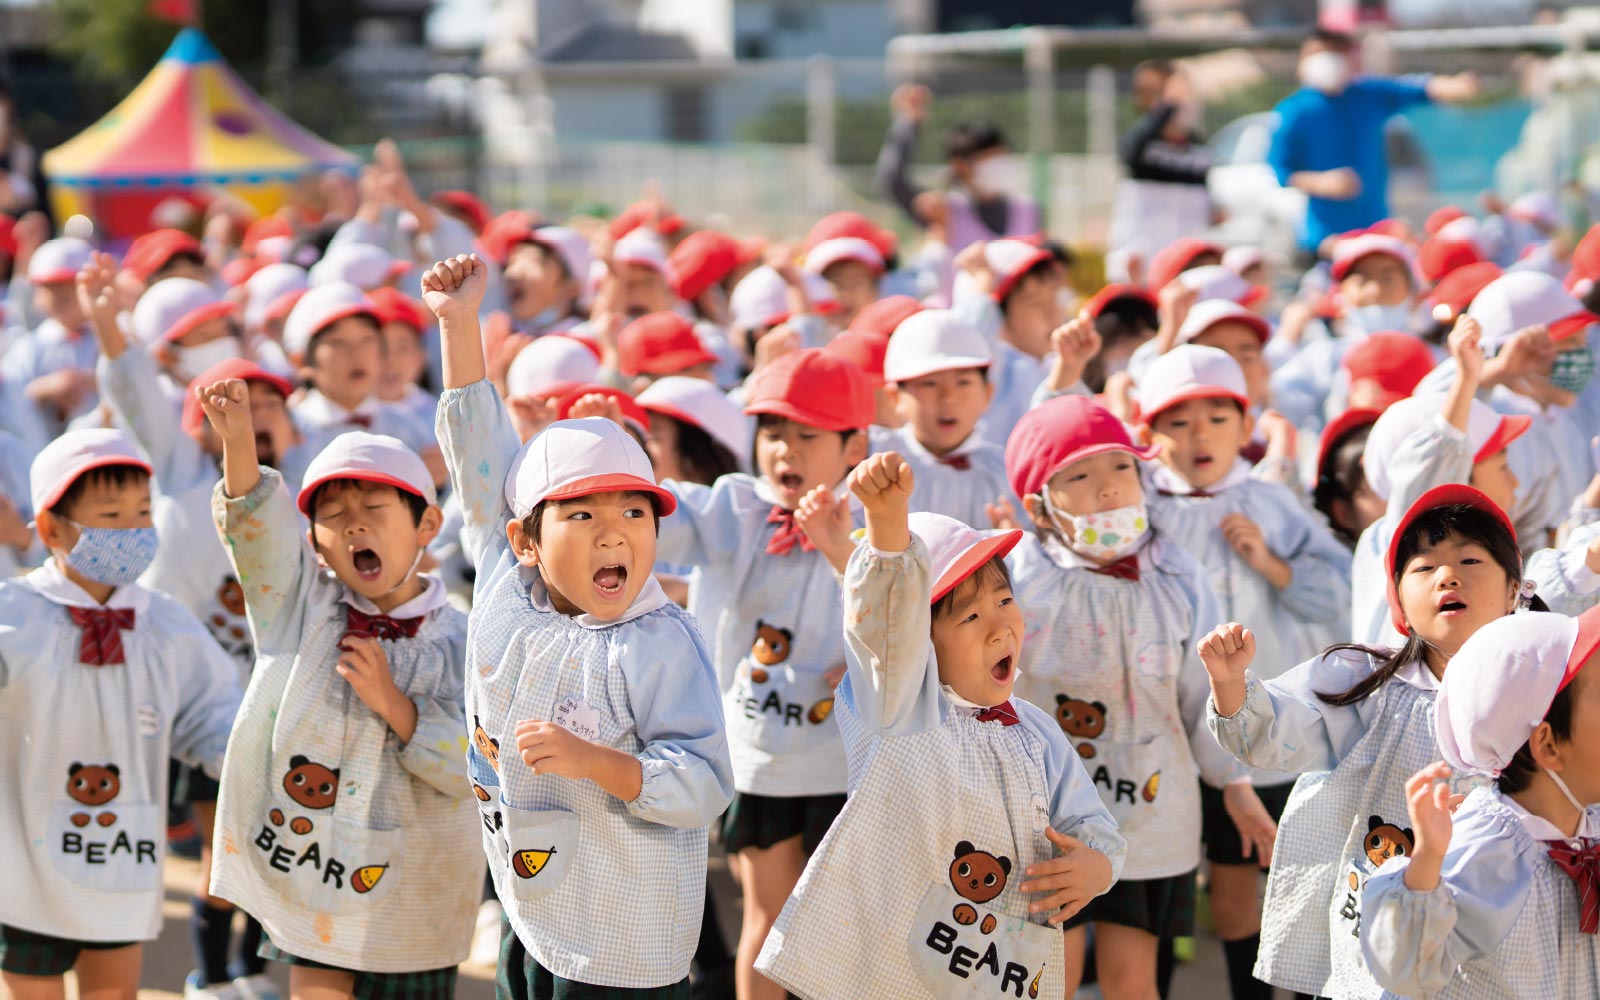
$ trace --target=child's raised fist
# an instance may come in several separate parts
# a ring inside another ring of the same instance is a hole
[[[194,390],[209,421],[223,441],[241,441],[253,438],[254,432],[246,382],[241,379],[227,379],[204,386],[197,386]]]
[[[907,507],[914,483],[912,469],[896,452],[885,452],[872,455],[853,470],[848,479],[850,490],[861,502],[869,514],[886,512]]]
[[[1456,361],[1458,370],[1462,376],[1476,382],[1481,379],[1484,365],[1484,353],[1481,343],[1482,329],[1475,319],[1468,315],[1462,315],[1457,320],[1448,338],[1447,345],[1450,356]]]
[[[92,318],[98,327],[107,322],[114,323],[117,311],[116,295],[113,283],[118,270],[112,258],[103,252],[95,251],[88,262],[78,274],[76,280],[77,297],[82,310]]]
[[[1199,655],[1215,689],[1218,684],[1243,684],[1248,666],[1256,653],[1256,643],[1251,631],[1238,623],[1232,622],[1218,626],[1203,637],[1198,646]],[[1227,716],[1234,713],[1222,712]],[[1222,707],[1219,701],[1219,712]]]
[[[476,316],[483,298],[487,282],[487,267],[476,254],[465,254],[440,261],[424,272],[421,281],[422,298],[429,309],[442,320],[468,314]]]

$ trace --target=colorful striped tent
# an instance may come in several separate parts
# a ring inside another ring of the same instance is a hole
[[[157,66],[112,110],[84,132],[44,155],[43,164],[58,219],[79,213],[95,219],[102,238],[125,239],[152,228],[151,210],[172,197],[201,203],[225,190],[265,215],[283,205],[294,183],[306,174],[331,168],[356,170],[357,158],[303,129],[265,102],[231,69],[202,31],[192,27],[180,31]]]

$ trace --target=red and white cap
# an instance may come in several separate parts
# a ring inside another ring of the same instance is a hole
[[[1039,493],[1057,472],[1076,461],[1109,451],[1124,451],[1143,461],[1153,460],[1160,452],[1159,447],[1140,448],[1135,445],[1122,422],[1088,396],[1072,394],[1055,397],[1030,410],[1017,422],[1006,443],[1005,460],[1008,482],[1018,497]]]
[[[771,266],[763,265],[753,269],[741,278],[731,293],[729,303],[733,326],[747,330],[769,327],[785,321],[789,314],[788,286],[784,279]]]
[[[1233,321],[1244,323],[1255,331],[1264,345],[1273,333],[1267,320],[1243,305],[1226,299],[1209,299],[1197,303],[1190,309],[1180,328],[1177,338],[1178,343],[1189,343],[1222,322]]]
[[[748,248],[733,237],[715,230],[699,230],[686,237],[675,246],[667,258],[673,277],[674,289],[680,298],[691,301],[698,298],[743,263],[747,263],[753,258],[746,256]]]
[[[133,274],[142,282],[146,282],[175,256],[181,253],[201,257],[205,256],[200,242],[189,234],[178,229],[164,228],[145,233],[132,241],[123,259],[123,269]]]
[[[1512,201],[1506,213],[1509,217],[1537,225],[1546,229],[1556,229],[1561,223],[1559,203],[1553,194],[1545,190],[1536,190],[1524,194]]]
[[[1094,318],[1098,318],[1115,303],[1135,302],[1148,309],[1153,325],[1158,307],[1157,297],[1141,286],[1125,283],[1113,283],[1103,287],[1084,303],[1083,308]]]
[[[367,295],[380,325],[399,323],[407,326],[420,335],[432,325],[432,314],[417,300],[396,288],[389,286],[379,286]]]
[[[1319,438],[1316,464],[1314,470],[1318,481],[1326,474],[1326,462],[1335,448],[1349,435],[1363,428],[1371,428],[1382,414],[1381,410],[1356,408],[1346,410],[1325,426]]]
[[[633,396],[617,388],[599,383],[593,382],[572,385],[556,399],[558,419],[574,419],[572,411],[580,401],[589,396],[601,396],[616,402],[623,420],[636,430],[641,437],[648,438],[650,433],[650,424],[648,414],[637,403]]]
[[[540,502],[566,500],[607,492],[646,492],[656,499],[662,516],[670,515],[677,507],[673,494],[657,485],[650,461],[635,439],[619,425],[603,417],[559,420],[531,439],[515,457],[504,486],[505,498],[515,517],[525,518]]]
[[[336,283],[348,283],[364,291],[370,291],[405,274],[411,268],[407,262],[395,258],[381,247],[365,243],[347,242],[331,246],[319,261],[309,269],[309,285],[313,288]]]
[[[93,249],[87,241],[73,237],[60,237],[46,241],[35,250],[29,261],[26,278],[34,286],[75,281],[77,275],[91,260]]]
[[[1153,293],[1157,293],[1191,267],[1195,258],[1209,254],[1221,257],[1226,249],[1220,244],[1201,238],[1188,237],[1176,240],[1153,255],[1147,268],[1146,285]]]
[[[1372,334],[1349,349],[1340,363],[1348,374],[1351,385],[1364,381],[1375,383],[1383,392],[1382,409],[1410,396],[1421,382],[1436,366],[1432,351],[1426,343],[1411,334],[1393,331],[1385,331]]]
[[[1393,236],[1372,232],[1364,232],[1359,235],[1337,241],[1333,253],[1332,276],[1337,281],[1342,281],[1357,262],[1366,257],[1374,255],[1386,255],[1400,261],[1410,273],[1415,274],[1415,262],[1412,250],[1404,241]]]
[[[531,243],[546,247],[554,252],[561,261],[570,278],[581,283],[586,280],[593,258],[589,240],[580,233],[563,226],[547,225],[530,229],[512,243],[513,248],[517,243]]]
[[[1549,712],[1552,702],[1574,679],[1600,647],[1600,607],[1591,607],[1575,618],[1549,612],[1527,612],[1508,615],[1484,625],[1463,643],[1446,668],[1434,706],[1437,739],[1443,759],[1457,772],[1499,775]]]
[[[1053,259],[1051,252],[1045,248],[1021,239],[1002,239],[989,242],[985,248],[985,260],[997,279],[993,297],[996,302],[1003,300],[1020,278],[1039,263]]]
[[[671,275],[667,260],[667,253],[661,242],[646,229],[638,228],[617,240],[612,249],[612,259],[619,264],[632,264],[648,267],[656,271],[670,282]]]
[[[1242,277],[1245,271],[1264,263],[1266,259],[1265,252],[1259,247],[1247,245],[1230,247],[1222,256],[1222,265]]]
[[[937,372],[991,367],[993,357],[986,340],[978,328],[953,311],[929,309],[917,312],[900,323],[887,345],[883,363],[883,377],[886,382],[900,383]]]
[[[1433,237],[1424,242],[1418,256],[1418,269],[1427,281],[1436,283],[1451,273],[1464,267],[1484,260],[1481,249],[1475,241],[1446,239],[1442,237]]]
[[[904,320],[926,308],[912,296],[896,294],[879,299],[859,310],[846,332],[876,334],[886,339],[891,336]]]
[[[940,514],[920,511],[909,514],[908,525],[910,530],[928,549],[934,581],[929,604],[936,603],[992,559],[1007,555],[1024,535],[1020,529],[981,532],[956,519]]]
[[[1458,206],[1452,205],[1446,205],[1430,213],[1425,220],[1424,233],[1428,236],[1436,236],[1448,224],[1462,218],[1470,218],[1467,212]]]
[[[668,416],[700,428],[737,458],[742,465],[747,465],[752,438],[752,422],[715,384],[707,380],[681,376],[668,376],[655,381],[637,396],[635,401],[643,410]]]
[[[574,338],[558,334],[549,334],[536,338],[517,353],[509,368],[506,379],[508,396],[517,397],[539,397],[547,394],[550,389],[562,383],[593,383],[599,374],[600,362],[588,346]]]
[[[130,434],[121,430],[98,428],[68,430],[44,447],[31,463],[29,476],[32,507],[35,515],[55,504],[79,477],[93,469],[115,466],[132,466],[150,474],[153,470]]]
[[[308,273],[299,266],[286,263],[272,263],[255,272],[245,283],[246,301],[243,317],[247,326],[253,330],[261,328],[271,318],[270,312],[274,304],[282,297],[291,293],[304,291],[309,285]]]
[[[873,389],[867,376],[853,363],[824,349],[806,348],[785,353],[755,375],[743,412],[752,415],[771,414],[824,430],[839,432],[864,429],[872,425],[876,412]]]
[[[1600,277],[1600,223],[1591,228],[1579,241],[1571,254],[1571,269],[1564,282],[1568,289],[1581,298],[1587,298],[1593,289],[1596,279]]]
[[[1463,216],[1442,225],[1433,238],[1451,242],[1466,242],[1478,247],[1481,253],[1483,244],[1481,223],[1475,217]]]
[[[1481,291],[1504,273],[1499,267],[1491,262],[1484,261],[1463,266],[1444,276],[1435,286],[1426,300],[1431,309],[1443,305],[1449,307],[1452,316],[1458,315],[1466,310]]]
[[[1248,306],[1261,301],[1268,293],[1268,289],[1250,284],[1232,270],[1222,265],[1206,265],[1183,272],[1174,280],[1197,293],[1197,302],[1221,299]]]
[[[1466,484],[1450,483],[1429,489],[1405,512],[1391,538],[1385,556],[1385,574],[1387,582],[1387,601],[1391,615],[1391,623],[1397,634],[1407,635],[1408,625],[1395,582],[1399,550],[1417,520],[1430,511],[1444,506],[1463,505],[1473,508],[1487,515],[1499,523],[1514,544],[1515,530],[1507,514],[1482,492]]]
[[[189,278],[171,277],[150,286],[138,299],[132,314],[133,335],[147,347],[178,340],[209,320],[234,314],[237,307],[224,299],[208,284]]]
[[[838,237],[821,242],[807,252],[804,259],[804,269],[821,275],[828,267],[840,262],[853,261],[863,264],[880,275],[885,269],[884,257],[877,247],[867,240],[859,237]]]
[[[1158,357],[1147,366],[1139,382],[1138,393],[1142,420],[1147,426],[1160,412],[1191,400],[1213,398],[1231,399],[1247,410],[1249,405],[1247,387],[1242,370],[1232,356],[1216,348],[1185,343]]]
[[[819,315],[828,315],[838,312],[842,308],[832,285],[819,274],[804,270],[800,270],[800,277],[812,310]]]
[[[1519,330],[1536,325],[1546,325],[1553,340],[1562,340],[1577,334],[1600,319],[1588,310],[1554,276],[1535,270],[1516,270],[1508,272],[1485,286],[1474,299],[1467,311],[1482,326],[1482,339],[1485,350],[1492,350],[1501,346]]]
[[[312,496],[319,487],[333,480],[348,479],[392,486],[398,490],[423,498],[430,506],[438,502],[431,474],[418,454],[395,437],[351,430],[336,437],[308,464],[297,500],[298,509],[309,517]]]
[[[286,379],[265,369],[253,362],[242,358],[234,358],[219,362],[199,374],[191,381],[190,386],[208,386],[222,380],[235,379],[269,385],[276,390],[287,400],[295,387]],[[192,432],[198,429],[206,419],[196,391],[188,391],[184,395],[181,417],[181,426],[185,432]]]
[[[1446,393],[1431,393],[1400,400],[1390,406],[1376,424],[1369,436],[1363,460],[1363,467],[1368,485],[1380,499],[1388,500],[1392,492],[1390,463],[1405,441],[1443,413]],[[1473,463],[1481,462],[1502,450],[1528,430],[1533,419],[1526,415],[1502,415],[1480,400],[1471,401],[1466,438]]]
[[[855,364],[865,373],[875,390],[884,384],[884,364],[890,337],[872,330],[857,329],[853,323],[851,328],[833,338],[823,349]]]
[[[717,359],[703,344],[689,319],[673,311],[659,311],[636,319],[626,325],[618,334],[617,353],[618,368],[621,374],[630,378],[641,374],[660,375],[674,374],[699,365],[716,363]]]
[[[304,357],[315,335],[339,320],[352,316],[365,316],[376,322],[376,313],[362,289],[342,281],[310,288],[297,302],[284,321],[283,348],[292,357]]]

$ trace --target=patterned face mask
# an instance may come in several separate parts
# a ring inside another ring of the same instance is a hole
[[[1049,497],[1049,493],[1047,489],[1041,493],[1047,511],[1058,526],[1064,521],[1072,526],[1071,548],[1080,555],[1097,560],[1115,559],[1135,548],[1149,530],[1147,512],[1143,502],[1081,516],[1062,513],[1054,509]]]
[[[69,553],[55,550],[56,556],[76,571],[92,581],[116,587],[132,583],[148,569],[156,555],[158,540],[155,527],[119,529],[86,527],[77,524],[81,534]]]
[[[1577,350],[1560,352],[1556,354],[1550,377],[1551,383],[1557,388],[1574,393],[1580,393],[1587,387],[1594,375],[1596,364],[1593,354],[1588,348]]]

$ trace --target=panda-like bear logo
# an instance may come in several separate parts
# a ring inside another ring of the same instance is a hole
[[[75,762],[70,765],[66,790],[69,797],[82,805],[96,807],[104,805],[115,799],[120,792],[120,770],[116,764],[90,765]],[[86,827],[92,819],[102,827],[107,827],[116,822],[116,813],[104,810],[93,817],[88,811],[77,811],[69,817],[75,827]]]
[[[1084,701],[1065,694],[1057,694],[1056,722],[1069,737],[1089,741],[1096,739],[1103,733],[1106,725],[1106,706],[1098,701]],[[1093,759],[1096,755],[1096,748],[1090,741],[1076,744],[1077,753],[1084,759]]]
[[[949,871],[950,882],[957,893],[971,903],[988,903],[1004,890],[1012,865],[1009,858],[977,850],[970,842],[962,841],[956,845]],[[952,910],[952,918],[965,927],[978,921],[977,909],[968,903],[961,903]],[[996,923],[994,915],[985,915],[980,931],[985,934],[992,932]]]

